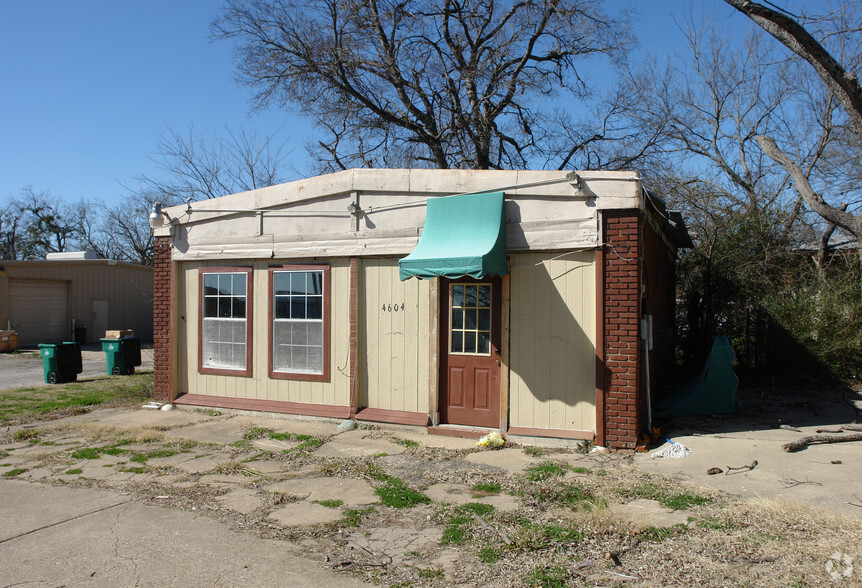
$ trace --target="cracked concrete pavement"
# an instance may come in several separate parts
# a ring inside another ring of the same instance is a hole
[[[743,413],[734,418],[703,418],[675,420],[665,434],[695,450],[683,459],[651,459],[649,454],[588,456],[569,449],[536,456],[514,446],[495,451],[475,451],[475,441],[417,434],[415,429],[384,427],[337,433],[336,422],[318,419],[182,410],[173,411],[106,409],[58,420],[8,429],[0,449],[0,572],[5,585],[25,583],[48,586],[72,585],[297,586],[358,586],[364,583],[326,560],[333,541],[315,531],[379,502],[371,479],[350,477],[351,467],[370,460],[426,493],[433,502],[384,525],[375,522],[339,536],[348,550],[389,553],[395,564],[411,566],[411,553],[423,553],[442,566],[457,566],[457,552],[439,546],[441,529],[430,521],[434,509],[444,504],[485,503],[508,513],[524,507],[513,494],[478,496],[470,488],[485,475],[501,481],[522,475],[525,469],[547,459],[574,467],[636,467],[744,496],[782,497],[859,518],[862,508],[853,505],[862,459],[858,443],[813,446],[795,455],[783,452],[780,444],[823,427],[852,421],[860,403],[825,403],[815,394],[791,412],[780,399],[744,398]],[[610,506],[615,514],[640,526],[670,526],[686,522],[686,514],[667,510],[651,499]],[[707,467],[747,464],[756,458],[759,466],[740,474],[708,476]],[[443,459],[447,471],[429,471],[420,454],[410,449],[416,444]],[[131,436],[130,444],[112,448],[98,436],[101,430]],[[294,437],[243,439],[255,426]],[[38,431],[35,439],[15,438],[15,431]],[[172,451],[152,454],[141,462],[129,458],[169,447]],[[323,441],[301,450],[304,435]],[[790,422],[800,431],[780,428],[779,423]],[[89,458],[76,450],[97,449]],[[791,480],[817,484],[786,485]]]
[[[359,580],[322,569],[318,563],[303,557],[288,543],[232,531],[216,520],[189,512],[136,504],[112,492],[90,489],[74,489],[31,484],[26,482],[10,480],[0,484],[0,516],[4,522],[0,536],[0,574],[4,585],[79,586],[317,586],[348,587],[365,585]]]

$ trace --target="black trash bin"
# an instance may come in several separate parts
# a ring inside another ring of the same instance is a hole
[[[102,350],[106,353],[106,373],[109,375],[132,375],[135,371],[135,367],[141,365],[141,359],[140,342],[138,338],[134,337],[125,337],[118,339],[101,338]]]
[[[83,371],[81,349],[77,342],[63,342],[59,343],[38,344],[43,360],[43,367],[45,382],[52,384],[56,383],[73,382],[77,380],[77,375]]]

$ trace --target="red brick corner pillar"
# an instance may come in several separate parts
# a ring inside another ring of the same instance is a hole
[[[602,405],[604,441],[607,446],[620,449],[634,449],[637,444],[641,421],[640,396],[640,351],[639,328],[640,306],[640,273],[639,210],[617,210],[603,212],[603,288],[602,305],[604,344],[603,354],[604,362],[602,371],[603,399]]]
[[[172,393],[173,335],[171,326],[172,290],[172,276],[171,241],[169,237],[156,237],[154,245],[153,321],[154,351],[154,400],[161,402],[169,402],[173,400]]]

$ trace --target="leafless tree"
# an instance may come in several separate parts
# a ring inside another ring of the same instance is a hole
[[[223,137],[208,139],[190,127],[183,133],[176,130],[171,130],[159,138],[155,159],[162,173],[138,176],[128,187],[131,192],[138,194],[140,202],[158,201],[169,206],[189,200],[198,201],[274,185],[284,181],[285,155],[283,145],[276,141],[275,134],[263,137],[243,129],[237,133],[227,128]]]
[[[749,18],[813,68],[832,96],[841,105],[849,127],[856,136],[855,145],[847,144],[858,149],[862,137],[862,88],[854,71],[860,67],[859,53],[845,55],[846,60],[843,64],[807,29],[793,15],[749,0],[724,0],[730,5]],[[795,154],[785,145],[779,147],[776,138],[769,133],[761,133],[756,138],[757,143],[768,157],[779,164],[791,178],[798,193],[808,206],[832,225],[836,225],[850,232],[857,238],[860,261],[862,265],[862,214],[835,203],[830,203],[816,187]],[[856,17],[849,20],[849,26],[843,26],[846,21],[842,19],[837,31],[833,28],[836,38],[845,41],[844,47],[851,46],[857,50],[860,37],[859,15],[860,11],[859,3],[849,3],[844,9]],[[847,38],[852,38],[856,43],[846,43]]]
[[[239,78],[255,90],[256,106],[294,107],[313,119],[327,136],[316,144],[316,154],[325,169],[400,164],[446,168],[522,168],[537,156],[561,164],[571,146],[548,155],[549,144],[541,141],[558,128],[555,110],[567,101],[585,97],[589,88],[576,69],[580,60],[597,55],[621,60],[633,40],[624,13],[611,18],[596,0],[548,0],[543,2],[476,0],[231,0],[213,26],[215,37],[235,41]]]

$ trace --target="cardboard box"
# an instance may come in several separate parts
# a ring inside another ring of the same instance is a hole
[[[0,352],[10,352],[18,349],[18,336],[16,332],[7,330],[8,331],[0,331]]]
[[[104,338],[109,339],[120,339],[120,338],[133,336],[134,334],[132,330],[107,330]]]

